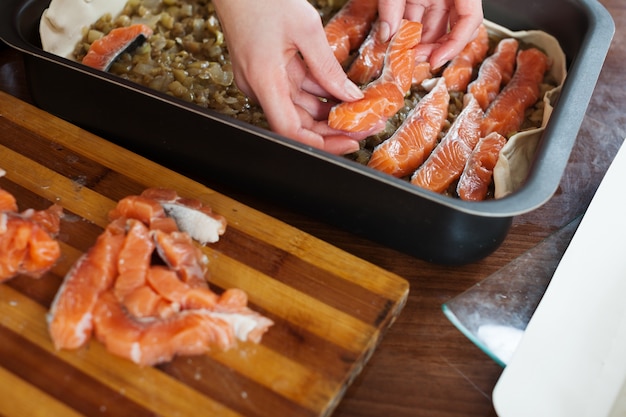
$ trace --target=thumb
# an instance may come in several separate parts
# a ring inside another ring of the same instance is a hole
[[[299,50],[308,68],[311,78],[333,97],[342,101],[354,101],[364,97],[360,88],[348,78],[340,63],[336,59],[322,31],[320,35],[306,39],[297,44]]]

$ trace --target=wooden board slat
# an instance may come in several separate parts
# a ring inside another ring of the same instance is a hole
[[[66,213],[61,229],[62,258],[50,272],[38,280],[21,276],[0,285],[0,341],[5,342],[0,351],[0,386],[16,385],[14,407],[1,409],[3,415],[22,415],[33,395],[52,408],[85,415],[119,415],[119,409],[132,410],[133,415],[194,416],[198,413],[223,416],[323,416],[331,414],[346,388],[361,370],[405,304],[409,288],[406,280],[187,178],[113,144],[0,91],[0,167],[8,173],[0,181],[0,185],[15,195],[21,208],[45,208],[54,202],[63,206]],[[97,341],[75,351],[56,351],[51,343],[44,317],[65,273],[82,252],[88,249],[107,222],[107,213],[121,197],[155,186],[175,188],[180,195],[199,199],[229,220],[227,232],[217,244],[202,248],[209,260],[208,280],[217,289],[236,287],[248,292],[251,306],[276,321],[260,345],[242,343],[234,350],[180,358],[156,367],[143,368],[108,353]]]

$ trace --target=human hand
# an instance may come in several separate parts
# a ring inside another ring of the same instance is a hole
[[[270,4],[257,0],[213,0],[228,44],[237,85],[243,92],[261,105],[273,131],[308,145],[337,154],[345,154],[359,149],[358,141],[363,137],[351,137],[342,132],[330,128],[326,119],[334,101],[353,101],[362,97],[362,91],[349,80],[328,44],[318,12],[305,0],[273,0]]]
[[[476,36],[478,28],[482,22],[483,18],[482,4],[481,0],[379,0],[379,19],[387,25],[381,36],[388,38],[397,31],[402,18],[421,22],[423,26],[422,40],[417,49],[418,61],[429,61],[433,69],[439,68],[456,55]]]

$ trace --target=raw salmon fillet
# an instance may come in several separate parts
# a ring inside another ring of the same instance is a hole
[[[487,136],[480,139],[473,152],[468,160],[457,186],[457,193],[461,199],[471,201],[479,201],[484,200],[487,195],[489,187],[492,181],[494,168],[496,164],[501,150],[506,143],[506,138],[495,131]]]
[[[351,132],[367,132],[371,134],[377,129],[382,128],[385,121],[399,111],[404,105],[404,97],[411,87],[413,73],[415,66],[415,48],[421,38],[422,24],[403,20],[398,31],[393,37],[388,47],[385,58],[385,62],[381,76],[365,87],[363,99],[352,102],[345,102],[333,107],[329,115],[329,126],[335,129]]]
[[[348,76],[351,80],[359,85],[365,85],[380,76],[384,63],[385,56],[389,43],[380,41],[379,36],[379,25],[377,21],[368,36],[359,49],[359,53],[351,65],[347,73]],[[431,78],[432,74],[429,62],[421,62],[415,64],[412,80],[413,85],[419,84],[426,79]]]
[[[336,58],[340,63],[344,63],[349,56],[351,51],[356,50],[362,43],[367,36],[377,13],[378,0],[348,0],[345,4],[328,22],[324,28],[328,42]]]
[[[487,110],[482,129],[482,135],[486,136],[492,132],[497,132],[506,137],[520,129],[525,117],[525,110],[535,104],[540,96],[540,86],[549,65],[548,58],[544,53],[535,48],[520,51],[517,55],[516,68],[511,80],[496,98]]]
[[[447,119],[450,98],[444,77],[440,77],[431,91],[418,102],[401,125],[391,137],[383,142],[375,148],[367,166],[397,177],[403,177],[412,173],[423,163],[437,143],[438,138]]]
[[[245,292],[237,289],[227,289],[220,296],[210,289],[205,276],[207,259],[198,245],[208,241],[194,241],[184,228],[211,229],[210,233],[194,230],[201,237],[222,235],[227,221],[198,200],[182,198],[170,189],[149,189],[140,195],[123,198],[109,214],[110,222],[91,249],[79,259],[66,276],[51,306],[48,318],[50,335],[57,349],[74,349],[84,345],[93,334],[112,353],[128,359],[140,365],[153,365],[170,360],[177,355],[201,354],[214,347],[225,349],[235,346],[238,340],[258,343],[273,321],[251,310]],[[172,216],[172,221],[164,221]]]
[[[52,205],[47,210],[37,210],[29,209],[19,212],[16,200],[12,194],[0,188],[0,283],[19,275],[25,275],[38,278],[44,274],[56,263],[61,253],[59,244],[56,239],[60,226],[60,220],[63,215],[62,206]]]
[[[474,68],[482,62],[485,58],[489,49],[489,40],[487,30],[485,26],[481,24],[476,38],[469,42],[465,47],[448,65],[444,70],[442,75],[446,80],[449,91],[466,91],[468,85],[472,78]]]
[[[480,137],[480,128],[484,114],[476,99],[469,95],[469,101],[441,141],[426,160],[418,169],[411,178],[411,183],[418,186],[435,192],[442,193],[456,180],[460,177],[467,162]]]
[[[131,47],[142,43],[152,35],[153,31],[150,27],[144,24],[134,24],[127,27],[116,28],[112,30],[106,35],[99,39],[93,42],[82,61],[83,64],[101,70],[106,71],[119,54]]]
[[[74,349],[84,345],[91,336],[93,325],[92,321],[93,310],[100,295],[112,286],[118,273],[118,254],[124,242],[125,221],[118,221],[109,225],[105,231],[100,235],[95,244],[88,252],[81,256],[66,275],[63,282],[52,303],[48,316],[48,327],[54,344],[57,349]]]
[[[519,42],[513,38],[506,38],[499,42],[493,54],[486,58],[480,67],[477,78],[468,85],[468,92],[474,96],[484,111],[485,111],[501,90],[502,86],[507,84],[510,80],[514,70]]]
[[[423,82],[424,80],[432,78],[433,76],[429,62],[421,62],[416,64],[414,70],[412,78],[412,84],[417,85]]]
[[[364,85],[372,81],[380,76],[383,67],[386,51],[390,42],[381,41],[379,37],[380,25],[377,20],[373,26],[370,32],[359,48],[358,54],[352,63],[347,73],[348,77],[354,82],[359,85]]]

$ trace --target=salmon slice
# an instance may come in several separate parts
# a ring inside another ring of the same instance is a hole
[[[117,274],[118,256],[125,239],[124,228],[125,222],[123,218],[110,224],[98,238],[94,246],[77,261],[66,275],[63,282],[52,303],[48,317],[49,330],[54,344],[57,349],[74,349],[83,345],[89,338],[93,329],[92,320],[93,310],[100,295],[111,287]]]
[[[474,96],[484,111],[485,111],[501,90],[502,86],[507,84],[510,80],[514,70],[519,42],[513,38],[506,38],[499,42],[493,54],[486,58],[480,67],[477,78],[468,85],[468,92]]]
[[[144,24],[134,24],[127,27],[116,28],[112,30],[106,35],[92,43],[87,53],[83,59],[82,63],[93,68],[104,71],[108,70],[110,66],[121,53],[127,50],[135,47],[141,44],[153,34],[153,30],[148,26]]]
[[[61,251],[59,243],[45,230],[37,226],[29,226],[30,230],[30,234],[28,243],[27,250],[18,269],[18,273],[34,277],[40,277],[54,265],[61,255]]]
[[[182,232],[164,233],[160,231],[154,231],[153,235],[156,245],[157,252],[161,258],[167,265],[171,269],[176,272],[182,281],[193,287],[206,287],[207,285],[205,277],[207,260],[203,253],[193,243],[189,235]]]
[[[326,24],[324,29],[329,44],[337,60],[343,64],[347,59],[352,51],[357,49],[362,43],[367,36],[377,13],[378,0],[348,0],[345,4]]]
[[[145,224],[150,225],[154,219],[162,219],[167,217],[163,208],[159,202],[147,197],[133,195],[125,197],[118,202],[115,208],[110,211],[108,216],[111,221],[121,218],[130,218],[139,220]]]
[[[453,58],[444,70],[442,75],[446,80],[449,91],[466,91],[468,85],[472,78],[473,74],[474,68],[484,60],[489,49],[489,40],[487,30],[485,26],[481,24],[476,38],[469,42],[461,52],[457,56]]]
[[[118,265],[117,270],[118,274],[115,280],[114,288],[114,292],[119,301],[123,302],[126,296],[135,290],[145,285],[152,254],[156,246],[150,236],[150,231],[146,225],[140,221],[135,219],[129,219],[127,223],[128,230],[125,237],[123,245],[121,246],[117,261]]]
[[[262,336],[274,322],[248,309],[236,314],[228,314],[201,309],[182,311],[175,316],[163,319],[157,318],[139,320],[129,315],[120,305],[111,292],[106,292],[100,299],[94,311],[94,325],[96,338],[104,344],[109,351],[143,366],[150,366],[171,360],[175,355],[197,355],[207,352],[214,346],[225,351],[235,346],[237,340],[259,342]]]
[[[366,86],[363,92],[365,98],[352,102],[345,102],[333,107],[330,112],[328,121],[331,128],[351,132],[366,132],[372,134],[384,127],[384,122],[400,110],[404,105],[404,97],[411,87],[415,62],[415,48],[421,38],[422,24],[403,20],[399,29],[390,42],[386,52],[383,70],[379,78]]]
[[[413,73],[412,80],[412,84],[415,85],[421,84],[424,80],[432,78],[433,76],[430,65],[430,63],[426,62],[421,62],[416,64]]]
[[[200,310],[191,310],[182,312],[172,318],[160,319],[156,318],[139,320],[129,315],[122,307],[111,292],[105,292],[99,300],[94,312],[94,327],[96,338],[105,345],[110,352],[130,360],[142,366],[149,366],[168,361],[176,355],[196,355],[204,353],[214,345],[222,349],[228,349],[234,345],[235,339],[232,329],[225,321],[214,318]]]
[[[430,153],[435,146],[439,136],[447,119],[450,97],[444,77],[440,77],[431,91],[419,101],[393,135],[375,148],[367,166],[397,177],[403,177],[414,172]]]
[[[468,159],[480,137],[480,128],[484,113],[476,100],[469,94],[469,101],[441,141],[423,164],[418,169],[411,178],[411,184],[440,193],[444,192],[462,173]]]
[[[48,233],[52,235],[58,234],[60,230],[60,223],[63,216],[63,209],[61,205],[53,204],[44,210],[28,210],[22,213],[25,216],[31,221],[39,225]]]
[[[177,272],[161,267],[155,266],[150,269],[148,276],[148,283],[152,289],[170,303],[175,303],[183,309],[197,309],[201,308],[214,310],[218,304],[219,296],[212,291],[207,287],[193,287],[182,281],[176,273]]]
[[[38,278],[50,269],[56,262],[60,256],[60,247],[57,241],[45,230],[37,224],[21,216],[17,213],[7,212],[0,212],[0,282],[3,282],[20,274]]]
[[[56,239],[60,226],[60,222],[63,215],[63,210],[61,206],[52,204],[48,209],[42,210],[27,209],[19,214],[16,200],[12,194],[0,188],[0,282],[4,282],[20,274],[38,278],[47,272],[56,262],[60,256],[60,246]],[[1,169],[0,174],[4,174]]]
[[[354,82],[360,85],[365,85],[380,76],[384,63],[385,56],[389,43],[380,41],[379,37],[380,25],[376,22],[372,30],[359,49],[358,55],[351,65],[347,73],[348,77]],[[429,62],[421,62],[415,64],[412,80],[413,85],[419,84],[426,79],[431,78],[432,74]]]
[[[457,186],[457,193],[461,199],[471,201],[480,201],[486,198],[493,176],[493,171],[498,159],[501,150],[506,143],[506,138],[496,132],[492,132],[487,136],[480,139],[473,152],[468,160]]]
[[[549,65],[548,57],[542,52],[535,48],[520,51],[517,55],[515,71],[511,80],[487,109],[482,129],[482,135],[486,136],[492,132],[497,132],[506,137],[520,129],[525,117],[525,110],[534,105],[540,97],[540,86]]]
[[[357,56],[350,66],[347,74],[350,79],[357,84],[364,85],[369,83],[380,76],[383,67],[385,55],[389,44],[389,41],[381,41],[379,37],[380,27],[380,22],[376,21],[370,32],[359,48]]]
[[[329,126],[336,129],[352,132],[367,132],[368,135],[373,134],[384,127],[385,121],[399,110],[404,102],[404,94],[392,83],[377,83],[368,87],[364,91],[364,97],[358,101],[347,103],[343,103],[337,106],[333,107],[329,115]]]
[[[117,299],[129,315],[138,318],[146,318],[155,317],[166,318],[172,316],[180,311],[179,306],[173,304],[164,299],[161,295],[156,293],[149,285],[143,285],[132,290],[126,294],[123,300]]]

